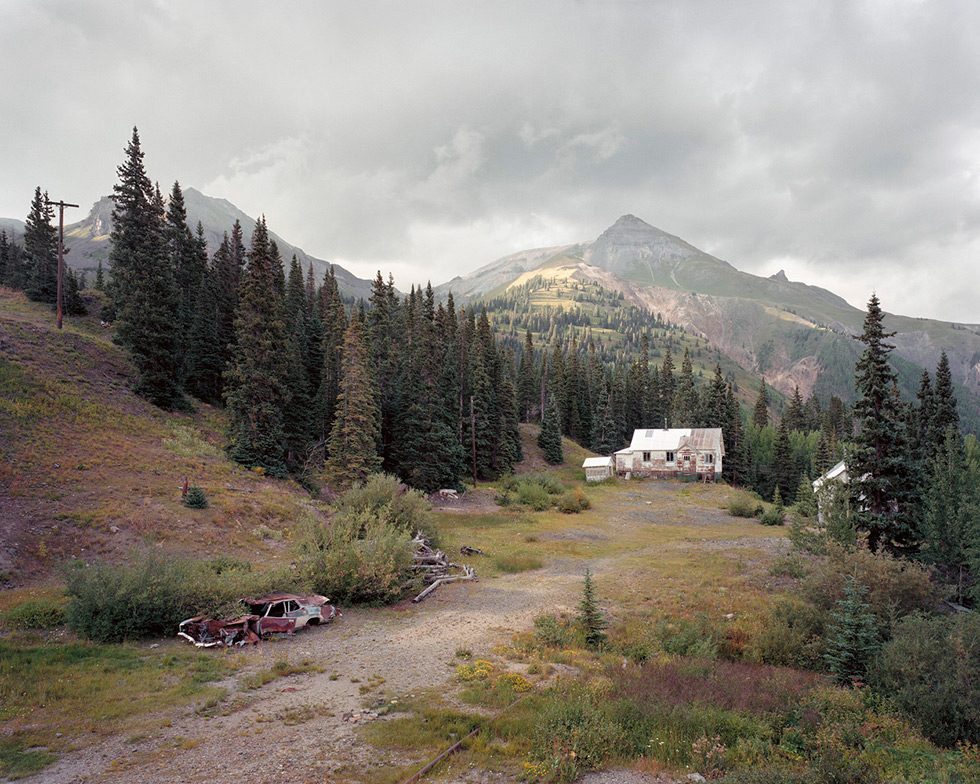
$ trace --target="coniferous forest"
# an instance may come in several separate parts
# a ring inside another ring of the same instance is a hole
[[[866,536],[870,548],[911,555],[924,551],[933,563],[954,571],[967,569],[977,550],[970,515],[979,502],[963,468],[978,460],[976,439],[962,437],[949,366],[944,353],[933,376],[924,370],[915,401],[900,399],[878,298],[870,301],[855,380],[857,401],[852,409],[836,397],[803,399],[798,388],[784,401],[761,379],[753,404],[720,353],[654,314],[646,313],[599,286],[538,277],[473,307],[457,308],[451,295],[437,302],[430,284],[401,293],[378,272],[369,301],[344,301],[332,269],[317,281],[312,269],[282,258],[263,217],[249,238],[236,221],[210,259],[202,227],[189,228],[181,188],[176,182],[166,198],[145,170],[139,135],[135,128],[116,175],[109,275],[98,269],[95,286],[106,291],[103,319],[116,325],[116,340],[126,348],[138,372],[137,392],[163,409],[190,409],[197,400],[227,408],[227,454],[241,464],[276,477],[292,476],[309,488],[351,486],[382,470],[425,492],[508,475],[522,458],[519,422],[541,424],[539,443],[549,462],[562,462],[561,435],[603,455],[626,446],[634,429],[654,426],[723,428],[725,443],[724,480],[790,505],[809,493],[809,483],[846,456],[852,477],[853,528]],[[0,280],[39,302],[54,303],[57,241],[45,195],[39,187],[31,201],[22,246],[0,233]],[[81,282],[70,270],[66,277],[66,311],[82,313]],[[532,306],[542,293],[573,305]]]

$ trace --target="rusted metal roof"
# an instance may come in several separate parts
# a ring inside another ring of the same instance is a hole
[[[634,452],[641,451],[675,451],[686,445],[698,451],[710,451],[719,452],[724,456],[724,444],[721,428],[676,428],[664,429],[635,429],[629,449],[624,451]]]

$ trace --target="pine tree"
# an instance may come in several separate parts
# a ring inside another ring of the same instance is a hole
[[[377,451],[378,437],[378,419],[374,386],[369,356],[363,337],[364,326],[359,317],[352,320],[344,333],[339,391],[335,409],[336,413],[330,434],[329,455],[325,468],[326,477],[335,485],[345,487],[364,481],[371,474],[380,470],[381,462]]]
[[[760,428],[768,427],[769,421],[769,414],[768,409],[770,402],[767,386],[763,377],[760,389],[759,394],[753,410],[753,424]]]
[[[27,273],[24,262],[22,248],[12,238],[7,236],[6,231],[0,230],[0,284],[5,285],[17,290],[23,290],[27,283]]]
[[[553,394],[548,396],[537,444],[542,449],[546,461],[550,464],[555,465],[561,464],[564,459],[560,427],[560,413],[558,409],[557,397]]]
[[[662,413],[667,419],[671,426],[675,425],[672,409],[675,393],[675,382],[674,369],[671,348],[668,342],[664,358],[659,374],[660,378],[659,388],[661,405],[660,403],[660,408]]]
[[[827,648],[823,658],[829,669],[841,685],[851,685],[864,681],[871,660],[880,648],[880,640],[876,620],[866,599],[867,590],[851,576],[845,585],[843,597],[836,603],[827,636]]]
[[[167,250],[177,290],[178,339],[182,354],[186,358],[190,352],[189,342],[197,305],[197,298],[200,294],[207,263],[206,246],[203,251],[188,227],[185,202],[179,182],[175,181],[167,204],[165,228],[164,232]],[[185,375],[189,371],[185,361],[183,371]]]
[[[594,650],[600,649],[606,641],[605,629],[607,624],[598,606],[592,579],[591,571],[587,569],[584,577],[582,598],[579,604],[578,622],[583,632],[587,646]]]
[[[591,444],[594,451],[602,455],[610,455],[620,448],[619,429],[615,421],[614,412],[614,401],[604,386],[600,393],[598,409],[598,414],[594,420]]]
[[[188,343],[185,383],[188,392],[204,402],[218,405],[222,400],[223,376],[226,361],[225,352],[218,337],[219,317],[219,301],[216,274],[213,268],[207,268],[200,284],[200,289],[195,298],[195,312]],[[203,243],[203,236],[199,232],[198,241]]]
[[[47,204],[47,193],[43,193],[37,186],[25,224],[25,231],[23,240],[24,254],[28,277],[26,292],[29,298],[35,301],[54,304],[57,298],[57,232],[51,224],[53,217],[53,207]]]
[[[800,473],[795,463],[785,417],[779,425],[774,446],[771,473],[777,489],[788,502],[792,502],[797,480]]]
[[[289,399],[289,391],[285,385],[286,365],[283,348],[288,341],[276,279],[275,261],[264,217],[256,223],[242,280],[235,323],[236,335],[233,361],[225,376],[225,394],[229,415],[230,455],[235,461],[247,466],[262,469],[271,475],[281,477],[286,475],[283,411]]]
[[[789,431],[805,431],[806,425],[804,410],[804,404],[800,392],[799,387],[795,386],[793,395],[787,407],[783,418]]]
[[[125,160],[117,169],[119,180],[114,187],[112,221],[109,256],[113,273],[111,295],[118,327],[117,334],[120,341],[128,350],[138,373],[136,392],[162,408],[171,409],[185,405],[180,382],[181,354],[179,343],[178,294],[164,236],[164,203],[159,188],[153,189],[145,172],[138,133],[136,128],[126,149]]]
[[[87,314],[87,308],[83,299],[80,293],[81,288],[77,277],[72,269],[66,268],[64,274],[64,309],[66,314],[74,316],[78,316]]]
[[[102,260],[100,258],[97,265],[95,287],[98,291],[105,291],[105,278]]]
[[[795,506],[798,513],[803,516],[809,518],[816,518],[818,511],[817,498],[812,483],[808,477],[802,474],[797,488]]]
[[[692,363],[688,349],[685,349],[681,371],[676,387],[671,408],[671,424],[675,427],[691,427],[696,425],[698,417],[697,411],[699,407],[697,393],[695,388]]]
[[[729,383],[726,389],[726,419],[723,428],[723,437],[725,445],[725,454],[723,462],[723,479],[734,485],[740,485],[746,482],[750,457],[747,452],[748,447],[744,432],[741,413],[733,385]]]
[[[861,424],[848,465],[851,492],[858,530],[867,534],[869,547],[874,553],[882,546],[896,554],[913,550],[918,544],[919,535],[909,514],[911,477],[907,460],[904,425],[897,394],[895,374],[888,362],[888,355],[893,347],[884,341],[892,333],[885,333],[882,324],[884,315],[877,297],[872,295],[865,320],[863,334],[858,338],[866,347],[856,367],[856,386],[858,398],[853,411]]]
[[[951,370],[946,352],[942,351],[936,371],[930,432],[930,436],[934,445],[938,446],[944,441],[947,429],[951,427],[959,429],[959,418],[956,399],[953,388]]]
[[[348,327],[346,314],[337,284],[332,264],[325,276],[319,292],[318,309],[322,332],[321,352],[322,364],[319,375],[320,380],[314,405],[314,435],[316,439],[326,441],[332,429],[337,398],[340,390],[341,352],[344,334]]]
[[[535,355],[532,334],[529,327],[525,335],[525,339],[520,361],[518,376],[518,382],[520,417],[522,422],[531,422],[538,407],[538,392],[539,384],[535,368]],[[537,412],[539,417],[541,412]]]
[[[945,571],[958,586],[958,600],[963,602],[963,574],[969,562],[971,530],[979,510],[973,502],[978,489],[967,486],[970,476],[966,464],[963,441],[952,424],[947,429],[941,446],[929,466],[924,503],[924,520],[923,530],[926,546],[924,558]]]
[[[283,410],[283,424],[286,452],[286,465],[293,472],[304,464],[313,426],[313,400],[306,358],[309,352],[310,337],[308,333],[309,318],[303,273],[294,253],[291,260],[287,281],[283,315],[287,334],[287,341],[285,345],[285,372],[284,381],[289,393],[289,399]]]

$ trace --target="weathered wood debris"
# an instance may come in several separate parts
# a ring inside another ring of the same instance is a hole
[[[475,569],[466,565],[461,565],[451,562],[446,554],[440,550],[433,550],[428,539],[419,531],[413,540],[414,552],[412,570],[421,575],[427,587],[416,596],[412,601],[416,603],[420,602],[442,585],[452,582],[477,579]]]

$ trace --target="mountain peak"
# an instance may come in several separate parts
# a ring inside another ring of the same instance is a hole
[[[775,281],[784,283],[788,283],[789,281],[784,270],[781,269],[776,273],[770,276],[769,279]]]
[[[611,228],[622,227],[635,227],[640,226],[650,228],[655,228],[633,214],[624,214],[615,222]]]

